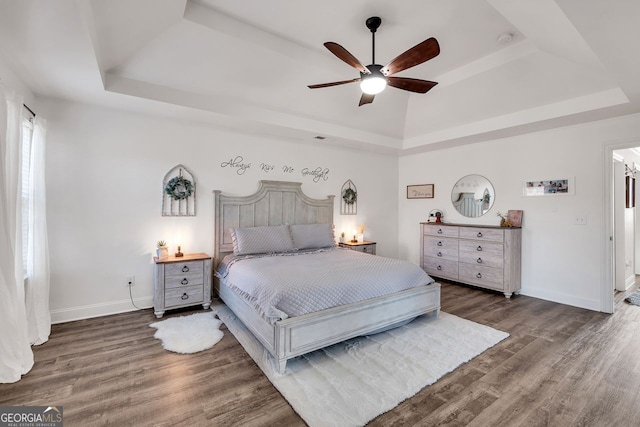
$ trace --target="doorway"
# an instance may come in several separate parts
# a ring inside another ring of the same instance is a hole
[[[640,177],[640,146],[639,142],[634,142],[608,147],[606,159],[605,201],[606,209],[606,234],[608,238],[607,275],[608,279],[603,290],[603,311],[613,313],[613,295],[617,292],[624,292],[633,287],[636,281],[636,274],[640,273],[640,218],[637,218],[639,209],[635,208],[636,190],[635,179]]]

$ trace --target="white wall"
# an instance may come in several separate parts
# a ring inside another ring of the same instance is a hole
[[[283,142],[219,130],[204,124],[179,122],[53,100],[41,100],[40,113],[48,119],[47,150],[47,184],[49,241],[51,257],[51,309],[54,322],[101,315],[132,309],[124,277],[135,274],[136,280],[133,295],[138,304],[147,307],[152,305],[153,281],[153,254],[157,240],[166,239],[172,252],[179,240],[185,252],[204,252],[212,254],[213,214],[213,189],[242,196],[254,192],[260,179],[300,181],[305,192],[311,197],[323,198],[331,194],[336,195],[335,232],[352,230],[356,224],[366,224],[365,239],[377,241],[379,255],[397,256],[398,207],[397,202],[397,157],[341,149],[315,142]],[[190,218],[161,217],[162,177],[177,164],[183,164],[193,172],[197,181],[197,216]],[[350,178],[358,188],[358,216],[339,215],[340,188]],[[316,183],[300,174],[301,169],[329,168],[328,180]],[[220,164],[241,155],[252,166],[241,176],[236,169],[224,168]],[[273,165],[273,171],[264,172],[259,167],[262,162]],[[283,173],[283,165],[293,166],[294,173]]]
[[[437,208],[443,210],[445,222],[499,225],[498,211],[504,213],[510,209],[523,209],[522,294],[596,310],[602,310],[602,281],[611,282],[606,276],[605,265],[608,236],[605,224],[605,145],[640,140],[640,114],[625,117],[502,139],[494,141],[401,157],[399,164],[399,256],[419,263],[419,221],[426,221],[429,210]],[[481,174],[492,182],[496,191],[495,204],[487,214],[477,219],[464,218],[453,209],[450,199],[450,193],[456,181],[463,176],[472,173]],[[561,179],[575,177],[575,195],[561,195],[538,197],[523,197],[522,182],[529,180]],[[435,199],[409,200],[404,197],[406,185],[435,183]],[[587,225],[573,225],[577,216],[587,216]]]

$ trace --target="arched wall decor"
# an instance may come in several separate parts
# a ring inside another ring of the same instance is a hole
[[[341,191],[341,215],[357,215],[357,189],[354,183],[349,179],[343,185]]]
[[[196,183],[193,174],[183,165],[179,164],[174,167],[164,176],[162,188],[162,216],[196,216]]]

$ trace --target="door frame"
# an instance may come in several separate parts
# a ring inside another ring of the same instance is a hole
[[[640,141],[636,138],[612,142],[605,144],[603,156],[604,162],[604,181],[603,201],[605,224],[603,248],[605,252],[603,256],[605,268],[601,289],[601,307],[600,311],[607,313],[614,313],[614,309],[615,263],[614,227],[613,178],[614,171],[613,164],[613,152],[616,150],[626,149],[640,146]]]

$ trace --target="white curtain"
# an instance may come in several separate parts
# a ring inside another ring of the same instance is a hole
[[[29,163],[30,185],[29,191],[31,204],[29,211],[30,217],[22,220],[28,222],[29,236],[27,248],[28,253],[27,273],[27,280],[25,284],[25,300],[29,340],[31,344],[41,344],[47,341],[50,333],[51,325],[51,320],[49,308],[49,258],[47,234],[46,209],[45,164],[45,149],[46,121],[37,115],[34,120],[31,148],[31,154]]]
[[[0,291],[0,383],[16,382],[32,368],[34,362],[29,340],[25,304],[24,277],[22,264],[21,223],[21,210],[20,205],[21,189],[20,170],[21,166],[22,98],[0,84]]]

